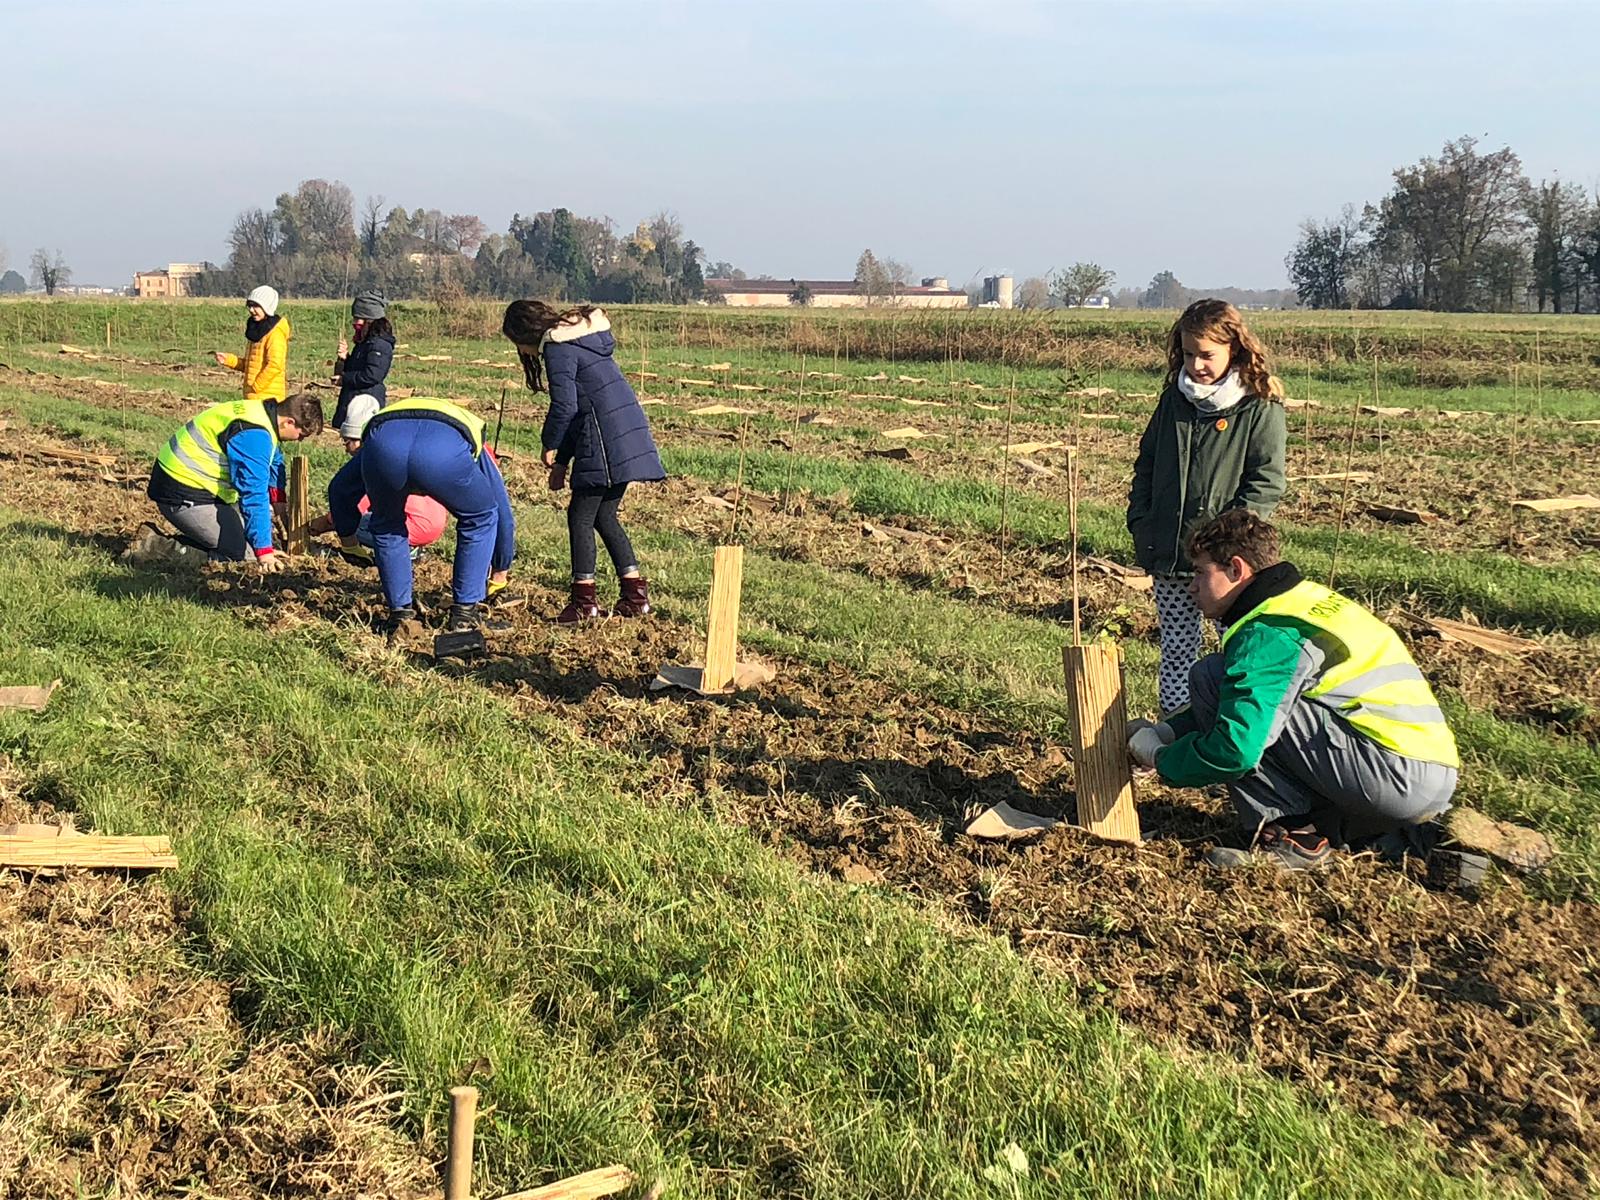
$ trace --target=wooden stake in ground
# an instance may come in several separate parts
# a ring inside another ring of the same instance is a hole
[[[287,536],[286,549],[291,554],[308,554],[310,547],[308,528],[310,519],[309,502],[309,461],[302,453],[288,460],[287,513],[285,523]]]
[[[479,1092],[474,1086],[458,1086],[450,1090],[450,1110],[444,1196],[446,1200],[470,1200],[475,1116]]]
[[[1079,616],[1076,450],[1069,459],[1069,534],[1071,541],[1074,621],[1073,644],[1062,649],[1073,736],[1074,777],[1079,824],[1093,834],[1110,840],[1139,844],[1140,832],[1126,738],[1127,721],[1120,649],[1113,644],[1082,645]]]
[[[1009,483],[1011,468],[1009,453],[1012,439],[1016,386],[1016,372],[1013,366],[1008,397],[1006,439],[1006,452],[1001,454],[1002,476],[1000,545],[1001,559],[1001,574],[1003,578],[1007,576],[1006,563],[1008,547],[1008,513]]]
[[[737,659],[737,635],[742,584],[743,546],[726,545],[715,548],[708,610],[706,663],[702,675],[702,690],[707,692],[727,690],[733,686]]]

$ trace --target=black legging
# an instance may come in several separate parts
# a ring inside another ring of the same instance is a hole
[[[580,581],[593,580],[596,567],[595,532],[599,533],[619,576],[636,569],[637,563],[632,545],[617,516],[619,506],[628,486],[623,483],[605,489],[589,488],[573,488],[567,516],[574,579]]]

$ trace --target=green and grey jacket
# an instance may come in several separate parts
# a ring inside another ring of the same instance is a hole
[[[1295,704],[1317,704],[1352,736],[1366,739],[1401,757],[1453,767],[1460,764],[1455,742],[1431,689],[1393,629],[1351,599],[1302,578],[1291,564],[1283,563],[1263,569],[1238,597],[1224,618],[1229,627],[1222,649],[1222,672],[1214,724],[1204,731],[1188,707],[1167,718],[1177,738],[1157,754],[1155,764],[1163,781],[1174,786],[1203,786],[1240,777],[1258,766],[1267,748],[1281,735]]]
[[[1126,524],[1132,536],[1136,563],[1153,575],[1187,577],[1194,572],[1183,546],[1192,530],[1222,511],[1242,506],[1267,519],[1285,490],[1286,417],[1281,403],[1249,396],[1226,412],[1207,415],[1196,409],[1174,385],[1165,389],[1140,443],[1129,500]]]

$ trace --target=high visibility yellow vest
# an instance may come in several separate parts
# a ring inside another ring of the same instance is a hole
[[[391,419],[424,417],[441,419],[456,427],[471,444],[473,458],[478,457],[482,452],[486,422],[460,406],[443,399],[416,397],[390,402],[370,419],[363,433],[364,437],[370,435],[373,428]]]
[[[240,421],[266,429],[277,445],[277,430],[262,400],[240,400],[216,404],[202,411],[174,434],[158,455],[157,464],[166,474],[179,483],[214,495],[225,504],[235,504],[241,498],[231,484],[222,436],[229,427]]]
[[[1223,647],[1250,619],[1270,615],[1287,616],[1316,628],[1315,643],[1327,654],[1319,680],[1303,694],[1305,699],[1326,706],[1357,731],[1404,757],[1455,767],[1460,766],[1456,743],[1431,688],[1394,630],[1356,602],[1315,582],[1303,581],[1291,589],[1263,602],[1230,627],[1223,639]]]

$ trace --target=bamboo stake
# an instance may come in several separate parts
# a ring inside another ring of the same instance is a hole
[[[799,388],[793,414],[791,430],[791,439],[782,504],[784,511],[789,511],[792,494],[792,483],[795,461],[798,455],[796,448],[806,386],[807,356],[803,350],[801,356]]]
[[[1002,578],[1007,576],[1006,562],[1008,547],[1008,506],[1011,465],[1009,459],[1010,447],[1012,443],[1014,410],[1016,389],[1016,370],[1013,366],[1008,397],[1007,420],[1005,444],[1000,457],[1002,478],[1001,513],[1001,536],[1000,541]]]
[[[475,1116],[479,1094],[477,1087],[459,1086],[450,1089],[450,1108],[445,1188],[444,1193],[445,1200],[470,1200]]]
[[[1536,329],[1535,334],[1536,398],[1536,415],[1542,420],[1542,356],[1540,334]]]
[[[1350,436],[1347,449],[1347,456],[1333,550],[1330,559],[1328,586],[1331,591],[1335,586],[1336,568],[1351,486],[1351,475],[1361,405],[1358,397],[1353,399]],[[1374,353],[1373,360],[1373,403],[1376,408],[1378,402],[1377,357]]]
[[[1082,646],[1080,611],[1079,533],[1078,516],[1078,448],[1074,447],[1069,451],[1068,464],[1069,508],[1069,533],[1071,544],[1071,590],[1073,633],[1073,647]]]
[[[738,530],[738,521],[743,505],[743,480],[750,423],[748,414],[744,419],[740,445],[736,482],[734,507],[731,513],[727,541],[732,543]]]

